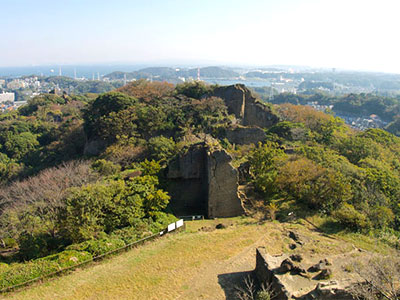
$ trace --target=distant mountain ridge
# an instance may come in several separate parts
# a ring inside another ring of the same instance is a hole
[[[183,78],[181,77],[187,78],[191,77],[196,79],[200,71],[200,77],[211,78],[234,78],[239,77],[239,73],[238,73],[227,68],[218,67],[214,66],[208,67],[187,69],[177,68],[176,69],[168,67],[150,67],[131,72],[124,72],[118,71],[110,73],[103,77],[112,80],[123,80],[126,75],[126,80],[139,79],[153,77],[156,79],[167,80]]]

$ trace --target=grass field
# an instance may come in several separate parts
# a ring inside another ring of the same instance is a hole
[[[156,300],[179,299],[226,299],[227,295],[233,293],[235,281],[254,268],[255,264],[255,248],[264,245],[272,255],[290,251],[287,246],[290,241],[287,236],[288,230],[295,230],[299,232],[306,238],[313,239],[313,242],[305,244],[304,250],[314,253],[333,254],[346,252],[352,249],[352,244],[320,235],[304,224],[293,224],[273,222],[258,224],[255,220],[248,218],[235,218],[231,219],[209,220],[187,222],[186,231],[169,235],[114,257],[78,270],[64,276],[47,281],[7,295],[3,295],[2,299],[52,300],[63,299],[152,299]],[[215,230],[215,224],[224,223],[228,228]],[[364,244],[368,242],[364,240],[359,241]]]

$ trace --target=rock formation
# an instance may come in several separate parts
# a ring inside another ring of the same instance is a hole
[[[256,262],[255,275],[260,284],[270,285],[277,296],[273,299],[280,300],[298,299],[309,300],[315,299],[320,300],[352,300],[353,298],[349,291],[351,287],[357,280],[353,278],[344,278],[340,280],[333,280],[322,282],[320,280],[329,280],[333,272],[329,269],[323,269],[325,275],[320,278],[310,278],[303,267],[294,263],[287,255],[273,256],[266,253],[265,248],[258,248],[256,254]],[[330,263],[326,260],[321,260],[319,264],[329,265]]]
[[[266,134],[263,129],[262,129],[258,127],[247,127],[237,126],[232,128],[228,128],[226,131],[225,136],[230,143],[233,144],[237,144],[241,145],[248,144],[252,144],[250,143],[256,144],[265,140],[266,138]]]
[[[230,155],[223,149],[215,149],[206,142],[202,142],[193,145],[183,154],[180,155],[169,164],[167,171],[167,177],[169,181],[168,191],[172,197],[171,207],[177,215],[183,215],[200,214],[210,218],[219,217],[229,217],[241,215],[244,211],[238,192],[238,171],[230,163],[232,159]]]
[[[266,105],[257,100],[250,90],[242,84],[235,84],[235,85],[219,87],[215,89],[212,95],[223,99],[228,109],[229,113],[233,114],[240,120],[240,124],[246,126],[257,126],[263,128],[268,128],[280,121],[279,120],[278,116],[272,112],[272,110]]]

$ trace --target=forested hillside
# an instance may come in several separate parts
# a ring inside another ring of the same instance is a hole
[[[213,96],[216,88],[199,82],[187,83],[175,86],[160,82],[136,81],[109,93],[74,96],[41,95],[34,98],[16,112],[0,115],[0,236],[2,247],[15,249],[12,255],[2,256],[3,263],[0,267],[0,289],[7,286],[105,252],[160,230],[175,218],[168,204],[174,201],[166,191],[168,180],[164,173],[170,161],[178,155],[186,152],[191,145],[209,137],[232,157],[234,166],[246,166],[242,179],[257,201],[251,205],[261,208],[266,217],[284,220],[291,211],[298,216],[319,215],[341,230],[356,231],[381,237],[394,246],[399,235],[400,163],[400,138],[377,128],[358,133],[346,126],[342,120],[331,115],[316,111],[309,107],[283,104],[268,107],[258,101],[254,105],[272,116],[275,124],[261,129],[266,135],[259,143],[230,143],[226,132],[233,128],[254,128],[240,124],[240,119],[231,114],[223,99]],[[251,93],[241,85],[240,90]],[[78,258],[70,261],[71,256]]]

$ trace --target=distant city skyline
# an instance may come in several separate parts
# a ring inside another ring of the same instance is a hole
[[[3,0],[1,4],[2,16],[0,23],[2,30],[2,45],[0,49],[0,67],[63,65],[133,64],[138,65],[220,65],[239,66],[299,65],[317,68],[336,68],[340,69],[400,73],[400,61],[397,56],[400,51],[400,43],[395,32],[400,26],[400,19],[396,16],[400,8],[400,0],[335,0],[280,0],[251,0],[247,1],[231,0],[205,0],[201,1],[169,0],[132,1],[124,0],[62,0],[58,1],[42,0]]]

